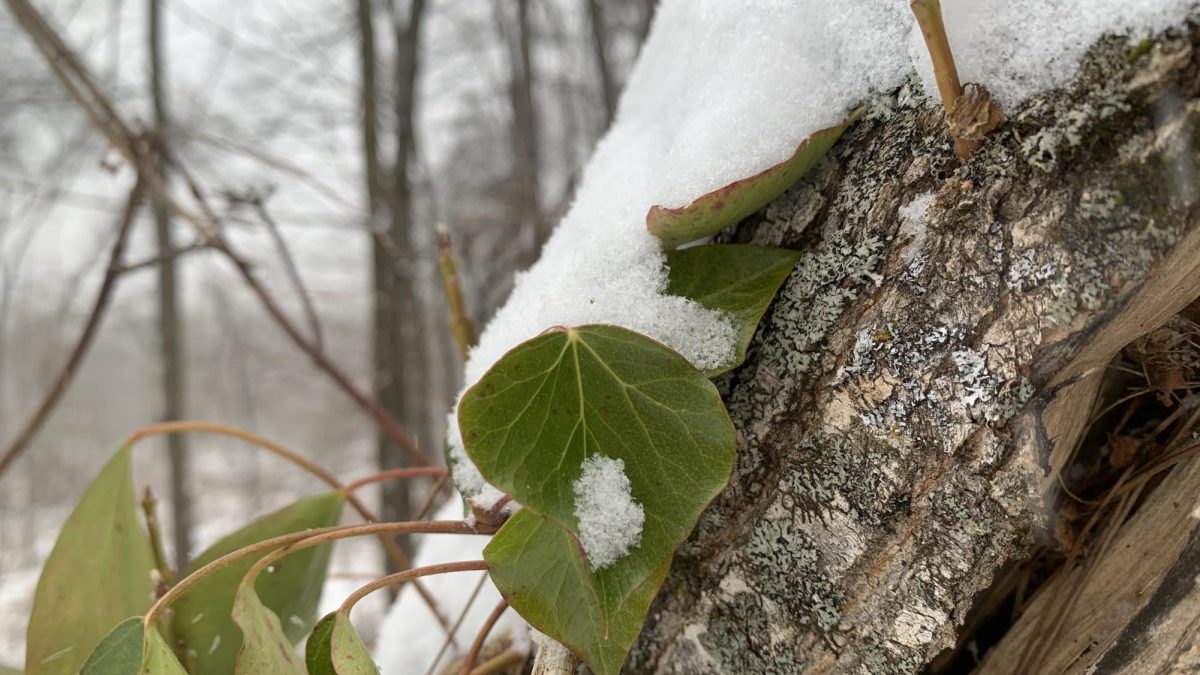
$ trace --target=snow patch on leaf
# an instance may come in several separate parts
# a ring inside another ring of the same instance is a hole
[[[581,467],[582,474],[573,484],[575,499],[575,515],[579,523],[579,536],[592,570],[598,570],[612,565],[640,543],[645,517],[644,508],[633,499],[630,480],[625,474],[623,460],[594,455],[585,459]]]

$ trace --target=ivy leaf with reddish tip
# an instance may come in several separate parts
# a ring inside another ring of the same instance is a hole
[[[524,505],[496,534],[484,552],[493,581],[518,613],[535,627],[577,652],[598,675],[616,674],[636,636],[675,553],[711,499],[726,485],[732,468],[735,439],[733,427],[714,384],[678,354],[647,336],[615,326],[592,325],[551,331],[520,344],[500,359],[461,399],[458,416],[466,451],[486,479]],[[597,456],[621,461],[633,500],[645,510],[639,542],[609,565],[594,569],[583,553],[573,485],[583,473],[583,460]]]
[[[378,669],[371,657],[368,650],[345,613],[338,611],[327,615],[317,624],[306,646],[306,664],[308,668],[308,675],[377,675]]]
[[[747,349],[760,321],[783,282],[788,278],[800,256],[797,252],[779,248],[747,245],[709,245],[668,252],[665,260],[669,269],[667,293],[689,298],[707,308],[724,312],[733,320],[737,338],[734,361],[706,372],[711,377],[738,366],[745,360]]]
[[[793,155],[784,161],[749,177],[741,179],[701,196],[686,206],[674,208],[654,205],[646,215],[647,230],[662,242],[664,248],[670,250],[690,242],[712,235],[750,215],[777,197],[809,171],[829,150],[858,115],[857,110],[841,124],[815,132],[800,143]]]
[[[75,675],[99,642],[114,628],[130,616],[144,613],[150,607],[154,586],[152,575],[154,565],[149,540],[139,521],[133,487],[131,446],[127,445],[117,452],[90,485],[65,523],[39,579],[27,633],[26,672],[32,675]]]

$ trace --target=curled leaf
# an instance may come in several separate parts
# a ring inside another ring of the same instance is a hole
[[[802,141],[790,158],[758,173],[725,186],[701,196],[686,206],[674,208],[654,205],[646,215],[647,230],[661,241],[665,249],[674,249],[686,243],[710,236],[752,214],[777,197],[809,171],[829,150],[858,115],[857,111],[840,124],[815,132]]]

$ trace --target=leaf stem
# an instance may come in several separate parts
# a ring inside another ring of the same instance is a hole
[[[487,637],[501,616],[509,608],[509,602],[503,598],[495,607],[482,626],[459,671],[459,675],[471,675],[476,661]]]
[[[504,669],[521,663],[528,658],[528,654],[514,649],[509,649],[485,661],[470,672],[470,675],[492,675],[503,671]]]
[[[292,463],[313,475],[330,487],[343,491],[349,503],[367,523],[379,522],[378,516],[363,503],[356,495],[339,481],[331,472],[298,453],[254,433],[226,425],[195,421],[176,421],[156,424],[144,427],[130,436],[130,443],[158,435],[189,432],[214,434],[235,438],[259,447]],[[412,568],[412,562],[392,537],[381,534],[379,540],[396,568],[402,570]],[[449,630],[449,623],[438,607],[436,600],[419,582],[414,582],[415,587],[443,628]],[[445,480],[434,488],[435,493]]]
[[[448,469],[441,467],[407,467],[378,472],[361,478],[345,485],[344,490],[347,494],[351,493],[365,486],[390,480],[426,476],[434,476],[441,477],[447,475]]]
[[[375,580],[361,587],[348,596],[338,610],[341,613],[348,615],[356,603],[367,595],[377,590],[402,583],[418,577],[447,573],[470,571],[486,571],[488,567],[486,562],[481,560],[433,564],[388,575]],[[296,548],[301,548],[299,543]]]
[[[260,541],[229,553],[214,560],[187,576],[156,601],[144,617],[144,625],[151,626],[165,608],[201,580],[243,558],[265,551],[270,552],[258,561],[245,576],[250,578],[276,559],[291,552],[330,541],[358,536],[376,534],[421,533],[486,534],[492,533],[475,527],[461,521],[427,521],[423,522],[394,522],[344,526],[336,526],[286,534]]]

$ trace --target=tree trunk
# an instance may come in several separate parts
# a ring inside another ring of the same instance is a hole
[[[518,215],[522,220],[522,229],[533,235],[527,263],[536,259],[538,251],[548,235],[546,219],[542,217],[538,182],[540,174],[536,113],[533,96],[534,73],[532,68],[531,49],[532,36],[529,18],[529,0],[515,0],[516,14],[515,31],[509,36],[510,78],[509,89],[512,112],[512,137],[514,153],[513,182]]]
[[[421,21],[425,7],[424,0],[411,0],[405,16],[395,16],[396,58],[394,103],[396,147],[388,201],[391,217],[388,229],[373,239],[375,391],[381,406],[411,429],[422,447],[429,448],[425,363],[421,335],[422,322],[416,283],[417,256],[414,246],[414,218],[409,165],[416,159],[413,126]],[[389,481],[382,484],[383,503],[380,516],[386,520],[407,520],[413,510],[407,481]],[[383,470],[405,466],[409,462],[404,452],[381,434],[379,438],[379,465]],[[373,45],[369,7],[360,8],[360,19],[367,18],[363,31],[364,75],[373,74],[373,57],[365,53],[367,44]],[[369,92],[374,111],[374,88],[364,76],[363,101],[366,110]],[[364,144],[370,149],[368,126],[375,123],[373,111],[371,121],[364,124]],[[368,182],[373,180],[368,169]]]
[[[169,207],[156,198],[153,205],[157,242],[161,261],[158,265],[158,328],[162,377],[163,421],[182,420],[184,407],[184,349],[180,330],[179,301],[175,260],[170,254],[175,248]],[[155,136],[157,144],[157,167],[160,179],[166,184],[169,146],[170,126],[166,97],[166,69],[163,60],[163,24],[160,4],[168,0],[148,0],[148,39]],[[191,502],[187,486],[189,482],[188,455],[185,436],[181,434],[168,434],[165,439],[168,447],[171,513],[176,568],[181,570],[186,567],[191,548]]]
[[[598,0],[587,0],[589,21],[592,37],[592,44],[597,77],[601,86],[602,102],[605,114],[602,127],[606,130],[610,125],[615,112],[618,90],[613,77],[607,54],[608,32],[605,22],[602,3]]]
[[[940,110],[917,95],[915,83],[870,103],[860,121],[808,177],[725,238],[794,248],[805,253],[763,324],[746,365],[719,382],[738,430],[738,458],[730,486],[711,506],[678,556],[627,667],[632,673],[918,673],[941,651],[956,644],[959,626],[1001,566],[1024,557],[1044,529],[1057,487],[1054,477],[1081,436],[1107,365],[1122,346],[1164,321],[1200,294],[1200,221],[1196,209],[1195,126],[1200,110],[1200,30],[1188,29],[1135,58],[1124,40],[1105,40],[1091,51],[1074,86],[1026,101],[966,165],[955,161]],[[1147,672],[1163,666],[1193,673],[1200,654],[1200,597],[1195,586],[1200,522],[1191,516],[1200,482],[1200,464],[1181,462],[1122,529],[1133,549],[1101,561],[1053,646],[1063,653],[1037,670],[1020,665],[1027,619],[1019,620],[985,666],[985,672],[1085,672],[1098,662],[1112,667],[1095,672]]]

